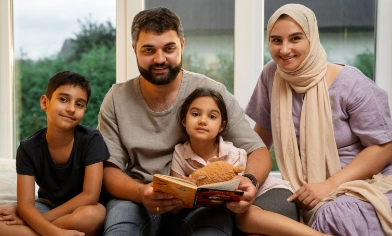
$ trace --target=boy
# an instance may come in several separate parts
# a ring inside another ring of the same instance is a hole
[[[0,206],[0,232],[4,235],[98,235],[101,231],[106,211],[104,206],[98,203],[101,189],[103,172],[103,161],[109,157],[108,150],[99,131],[79,125],[85,113],[91,90],[89,83],[82,75],[68,71],[56,73],[50,80],[45,95],[40,96],[40,108],[46,112],[47,120],[47,128],[40,130],[25,140],[21,142],[17,152],[16,160],[17,178],[17,203]],[[35,181],[39,187],[38,198],[35,201]]]

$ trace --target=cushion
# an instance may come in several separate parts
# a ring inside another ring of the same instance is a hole
[[[15,159],[0,158],[0,204],[4,204],[14,202],[16,202],[16,182],[17,178],[16,171],[16,166]],[[37,197],[38,186],[36,184],[35,188],[36,196]]]

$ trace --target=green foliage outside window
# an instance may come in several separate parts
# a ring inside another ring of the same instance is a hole
[[[38,130],[46,127],[46,119],[45,112],[40,109],[39,100],[41,95],[45,93],[48,81],[55,73],[65,70],[69,70],[83,75],[89,80],[92,88],[92,92],[82,124],[91,127],[96,128],[99,109],[105,95],[115,81],[116,71],[115,56],[115,30],[109,22],[105,24],[99,24],[87,20],[84,22],[79,22],[81,26],[81,31],[76,34],[76,39],[72,40],[71,47],[64,52],[58,54],[34,61],[30,59],[25,55],[21,58],[16,60],[16,70],[17,106],[19,125],[19,136],[21,140],[26,138]]]
[[[201,57],[197,54],[188,54],[185,51],[183,58],[183,68],[190,71],[203,74],[219,82],[223,83],[226,87],[229,92],[234,93],[234,66],[233,57],[228,54],[222,53],[218,53],[216,56],[216,60],[214,63],[210,64],[207,63],[204,58]]]
[[[371,79],[374,80],[374,53],[373,53],[369,51],[365,51],[365,52],[358,54],[355,59],[353,65],[355,67],[362,71],[363,75],[364,74]]]

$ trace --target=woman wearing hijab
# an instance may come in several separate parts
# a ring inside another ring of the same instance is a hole
[[[316,18],[313,12],[307,7],[297,4],[287,4],[278,9],[268,21],[267,31],[269,50],[273,60],[264,67],[246,110],[246,114],[256,122],[255,130],[270,149],[273,144],[278,165],[284,179],[290,182],[294,192],[287,201],[295,201],[300,209],[303,222],[320,232],[336,235],[392,235],[392,219],[391,214],[392,192],[392,124],[386,92],[355,68],[347,65],[327,63],[325,50],[320,43]]]

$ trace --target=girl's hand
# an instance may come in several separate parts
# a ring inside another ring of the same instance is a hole
[[[0,209],[0,221],[6,221],[6,224],[9,225],[26,225],[26,224],[21,218],[16,215],[14,211],[10,210],[2,209]]]
[[[294,200],[296,200],[298,206],[302,209],[310,210],[314,208],[319,202],[331,192],[334,188],[328,181],[323,181],[325,182],[306,184],[304,185],[300,188],[286,200],[290,202]]]
[[[191,181],[191,174],[189,177],[182,175],[182,177],[181,175],[182,179],[189,181]]]

